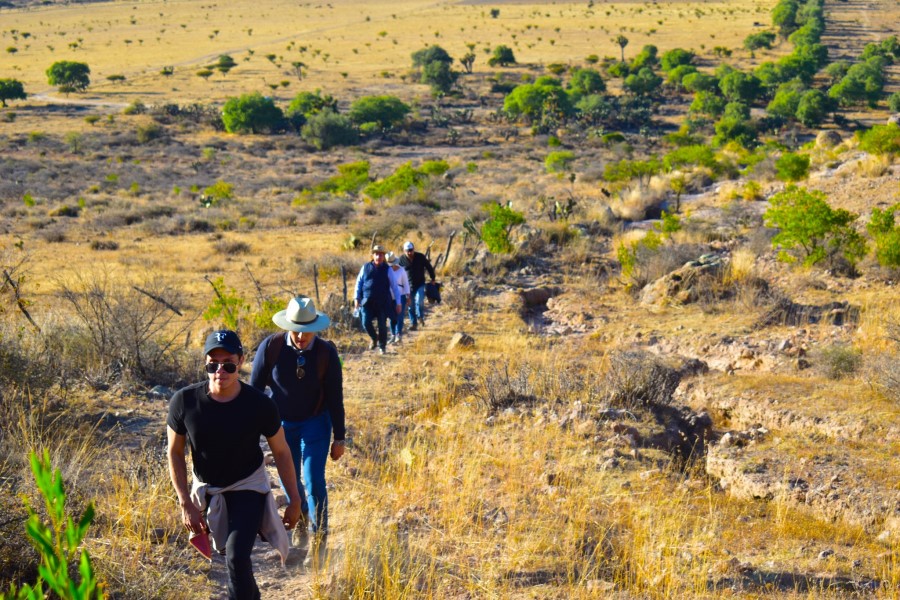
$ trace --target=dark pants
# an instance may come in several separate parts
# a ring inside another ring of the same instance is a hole
[[[378,305],[373,302],[367,302],[362,308],[362,319],[364,327],[371,339],[382,349],[386,348],[387,338],[387,312],[384,307]],[[378,325],[377,335],[374,325],[376,318]]]
[[[253,575],[251,557],[251,553],[262,521],[266,496],[257,492],[245,490],[241,491],[224,492],[222,496],[226,504],[228,516],[228,531],[226,545],[226,562],[228,574],[228,594],[230,600],[260,600],[260,592]]]

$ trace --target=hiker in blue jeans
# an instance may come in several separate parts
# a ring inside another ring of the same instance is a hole
[[[411,323],[410,330],[415,331],[420,325],[424,325],[424,305],[426,280],[425,276],[426,270],[430,278],[431,283],[435,283],[435,271],[429,260],[424,254],[415,251],[414,245],[410,240],[403,245],[404,255],[400,260],[400,265],[406,269],[411,291],[408,310]]]
[[[306,526],[298,526],[293,537],[294,546],[305,547],[309,543],[308,530],[314,534],[314,546],[305,559],[308,567],[317,568],[325,564],[328,525],[328,501],[325,472],[328,455],[334,460],[340,459],[345,449],[345,415],[343,401],[341,362],[333,343],[317,336],[318,332],[328,327],[331,321],[324,313],[316,311],[313,300],[303,295],[291,300],[287,308],[273,315],[273,322],[285,331],[268,337],[260,344],[253,362],[249,383],[261,391],[268,387],[280,413],[286,440],[291,451],[301,497],[306,499],[302,512],[306,515]]]
[[[399,258],[390,251],[385,258],[391,269],[390,274],[394,279],[399,289],[401,309],[399,313],[389,312],[391,324],[391,336],[387,343],[393,343],[400,344],[402,340],[404,320],[404,311],[406,307],[410,293],[408,277],[405,269],[400,267]]]
[[[381,354],[385,354],[388,335],[387,323],[389,311],[393,310],[397,315],[402,311],[400,293],[396,281],[390,275],[390,268],[387,264],[385,257],[385,249],[380,244],[372,247],[372,260],[364,264],[361,268],[356,281],[354,297],[356,307],[361,309],[361,318],[365,329],[371,340],[370,350],[378,349]],[[377,333],[374,326],[376,319],[378,326]]]

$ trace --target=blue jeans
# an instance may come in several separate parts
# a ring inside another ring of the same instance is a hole
[[[373,342],[383,349],[386,347],[387,337],[387,311],[382,307],[370,306],[370,302],[361,307],[361,315],[363,326]],[[377,335],[373,322],[377,319],[378,326]],[[395,305],[391,304],[391,308],[395,310]]]
[[[419,320],[423,319],[425,307],[425,285],[423,284],[412,291],[408,310],[410,320],[412,325],[416,325]]]
[[[308,515],[312,532],[327,532],[327,508],[328,504],[325,473],[326,462],[329,455],[332,430],[330,414],[326,411],[303,421],[286,421],[282,423],[287,443],[291,451],[301,498],[305,496],[307,505],[302,511]]]
[[[402,335],[404,321],[404,317],[407,301],[407,295],[401,295],[401,311],[398,315],[395,310],[390,314],[391,332],[398,337]]]

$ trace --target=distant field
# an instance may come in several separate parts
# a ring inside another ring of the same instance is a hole
[[[630,40],[624,54],[631,57],[649,42],[664,50],[678,46],[708,54],[715,45],[738,49],[748,33],[769,25],[773,1],[601,3],[439,2],[404,0],[390,2],[336,0],[326,3],[293,3],[280,0],[234,0],[226,3],[182,2],[124,2],[53,6],[0,13],[0,76],[20,79],[30,95],[56,92],[47,83],[44,71],[56,60],[84,61],[90,65],[92,84],[85,97],[115,102],[216,101],[244,92],[261,91],[289,98],[300,90],[320,88],[335,93],[408,87],[400,81],[410,66],[410,53],[429,44],[439,44],[456,58],[467,52],[470,43],[477,56],[475,71],[486,71],[490,49],[502,43],[511,47],[520,63],[538,65],[556,62],[580,64],[587,55],[620,56],[620,48],[611,40],[621,33]],[[230,54],[240,65],[225,76],[218,72],[205,81],[195,73],[221,54]],[[302,80],[298,79],[293,62],[304,62]],[[106,78],[115,75],[125,75],[125,82],[112,83]],[[163,67],[175,67],[172,76],[161,76]],[[492,9],[500,12],[492,19]]]

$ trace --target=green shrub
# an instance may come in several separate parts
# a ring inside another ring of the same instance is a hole
[[[885,125],[876,125],[866,131],[857,134],[860,142],[859,145],[860,149],[875,155],[891,155],[900,153],[900,127],[896,124],[893,123]]]
[[[310,116],[301,130],[301,137],[306,141],[320,150],[326,150],[335,146],[352,145],[358,141],[358,132],[348,117],[336,113],[329,110],[326,110]]]
[[[808,155],[786,152],[775,161],[776,175],[779,180],[787,182],[796,182],[807,178],[809,174],[810,158]]]
[[[816,369],[829,379],[838,380],[849,377],[857,373],[862,365],[862,354],[860,350],[844,344],[836,344],[820,349],[814,357]]]
[[[548,173],[561,173],[569,171],[575,159],[574,153],[570,151],[557,151],[549,153],[545,159],[545,167]]]
[[[895,222],[895,213],[900,210],[900,204],[896,204],[885,210],[874,208],[866,229],[875,241],[875,253],[877,261],[883,266],[890,267],[900,267],[900,231]]]
[[[227,288],[224,283],[224,278],[219,277],[213,280],[208,280],[214,291],[214,298],[202,314],[203,319],[213,324],[214,327],[233,330],[237,330],[243,313],[249,312],[249,306],[245,299],[239,295],[234,288]]]
[[[370,165],[368,161],[359,161],[338,166],[339,175],[330,178],[314,187],[314,191],[319,192],[325,192],[337,194],[354,194],[368,184],[370,179],[369,174]]]
[[[506,254],[512,252],[513,248],[510,242],[510,235],[515,226],[525,223],[524,215],[514,210],[509,206],[494,204],[489,207],[490,217],[481,225],[481,237],[490,252],[496,254]]]
[[[49,524],[44,523],[36,511],[26,502],[28,518],[24,529],[41,558],[38,580],[32,585],[25,584],[17,591],[12,584],[7,593],[0,593],[4,598],[30,600],[56,597],[66,600],[84,600],[101,599],[105,596],[94,572],[90,557],[86,549],[79,550],[95,515],[93,503],[89,503],[80,519],[76,521],[66,514],[66,496],[60,470],[51,468],[49,453],[45,448],[42,459],[32,452],[29,457],[33,474],[39,491],[44,499],[44,511],[49,518]],[[71,567],[77,556],[78,560],[77,570]]]
[[[374,199],[396,198],[412,189],[421,189],[432,176],[439,176],[449,170],[449,165],[444,161],[427,161],[418,168],[413,168],[411,163],[406,163],[398,168],[394,173],[383,179],[369,184],[363,189],[363,193]]]
[[[400,123],[410,111],[410,107],[394,96],[384,95],[380,96],[366,96],[358,98],[351,105],[348,116],[354,123],[359,124],[375,123],[381,129],[387,129]]]
[[[764,214],[765,226],[778,228],[779,232],[771,239],[773,247],[780,248],[779,259],[790,263],[796,259],[790,252],[795,250],[800,253],[804,265],[813,265],[840,253],[852,266],[866,254],[866,244],[862,237],[852,226],[858,215],[842,209],[835,210],[828,205],[825,194],[819,191],[810,191],[805,188],[790,185],[786,190],[774,195],[770,200],[770,207]]]
[[[276,106],[271,98],[262,96],[259,92],[229,98],[223,107],[222,118],[226,131],[233,133],[267,133],[275,131],[281,127],[284,117],[281,109]]]
[[[892,94],[888,99],[887,103],[889,110],[895,113],[900,112],[900,90]]]
[[[233,199],[234,195],[233,184],[221,181],[217,181],[212,185],[207,187],[203,190],[203,194],[208,200],[210,204],[208,205],[217,205],[224,201]]]

